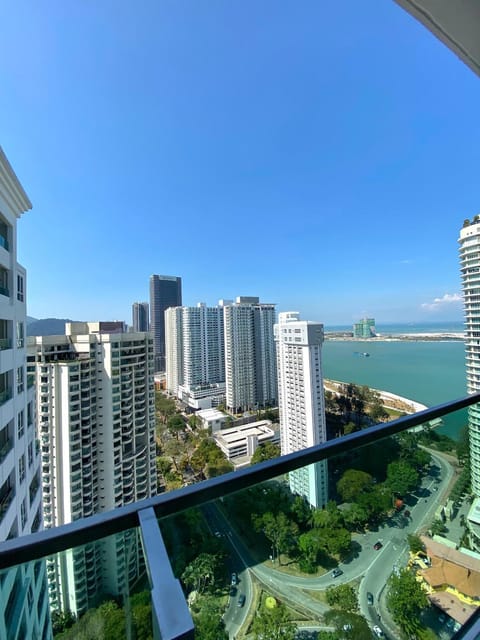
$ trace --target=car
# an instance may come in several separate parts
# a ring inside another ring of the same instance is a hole
[[[342,628],[343,628],[343,631],[351,631],[353,627],[352,626],[350,623],[346,623],[348,624],[344,624]]]
[[[446,624],[447,628],[451,630],[453,629],[455,624],[455,620],[451,618],[449,618]]]
[[[383,546],[383,544],[379,541],[378,541],[373,545],[373,549],[376,550],[378,550],[382,548]]]
[[[237,602],[237,606],[239,607],[243,607],[245,603],[246,598],[244,594],[240,594],[240,595]]]
[[[336,578],[343,574],[343,572],[341,569],[337,568],[336,568],[331,572],[331,576],[334,578]]]
[[[441,613],[438,617],[438,621],[442,624],[444,624],[446,620],[446,618],[445,614]]]
[[[374,625],[373,627],[373,631],[376,636],[379,637],[384,637],[384,634],[382,630],[378,625]]]
[[[231,586],[236,586],[238,581],[238,578],[236,573],[234,571],[231,575]]]
[[[371,592],[367,592],[367,601],[368,605],[373,605],[374,603],[374,598],[372,593]]]

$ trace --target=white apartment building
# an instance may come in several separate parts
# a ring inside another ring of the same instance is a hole
[[[462,284],[464,298],[465,320],[465,340],[466,362],[467,392],[472,393],[480,391],[480,215],[474,217],[472,221],[465,220],[464,225],[460,232],[459,243]],[[480,409],[478,405],[473,405],[468,409],[470,450],[471,479],[472,491],[476,495],[468,516],[471,543],[480,552]]]
[[[219,307],[208,307],[202,302],[195,307],[179,307],[167,309],[165,313],[165,333],[166,355],[167,389],[171,394],[177,396],[187,405],[196,409],[203,409],[215,406],[224,399],[225,393],[224,337],[223,328],[223,309]]]
[[[28,369],[35,373],[37,385],[37,408],[42,461],[43,506],[45,527],[53,527],[155,495],[156,489],[153,337],[148,333],[126,333],[122,322],[76,322],[66,324],[66,335],[29,338]],[[95,605],[104,594],[121,595],[143,574],[144,566],[140,540],[135,530],[68,551],[48,563],[48,572],[51,606],[56,609],[71,611],[78,614]]]
[[[234,413],[277,405],[277,381],[274,337],[273,330],[275,319],[275,304],[260,303],[259,297],[249,297],[239,296],[234,303],[224,304],[225,360],[226,404],[229,410]]]
[[[42,528],[40,465],[40,457],[36,441],[35,422],[35,404],[33,379],[26,375],[26,271],[17,262],[17,219],[31,208],[31,204],[0,146],[0,541],[34,532]],[[44,640],[52,637],[48,604],[45,561],[39,560],[0,573],[0,638],[40,638]]]
[[[281,453],[284,455],[322,443],[326,440],[326,426],[321,351],[324,338],[323,325],[316,322],[301,321],[298,312],[279,313],[279,322],[275,326],[275,337],[277,353],[278,386],[281,441]],[[327,462],[323,461],[289,473],[290,488],[292,492],[304,496],[313,507],[322,508],[328,501],[328,489]]]

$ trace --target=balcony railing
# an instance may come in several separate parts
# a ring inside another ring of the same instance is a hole
[[[7,338],[0,338],[0,350],[12,349],[12,343],[11,339]]]
[[[480,393],[383,424],[378,424],[310,448],[166,493],[59,527],[46,530],[31,535],[13,539],[0,544],[0,570],[8,570],[21,563],[37,560],[129,531],[134,535],[126,538],[125,546],[133,545],[137,534],[141,535],[144,556],[150,583],[154,638],[185,640],[195,637],[193,623],[179,580],[174,576],[159,525],[168,533],[168,517],[178,516],[187,509],[200,508],[206,517],[206,528],[210,528],[213,540],[223,534],[214,528],[223,528],[227,548],[234,556],[234,549],[242,556],[249,552],[242,538],[242,528],[247,539],[252,525],[250,520],[243,523],[234,518],[230,521],[229,505],[240,496],[248,496],[248,491],[256,491],[256,495],[272,492],[279,495],[288,491],[284,475],[327,460],[333,478],[342,461],[349,461],[367,446],[378,445],[382,439],[382,450],[388,451],[385,443],[395,444],[396,440],[385,440],[480,402]],[[433,518],[436,504],[434,497],[447,490],[449,479],[446,474],[440,485],[438,479],[439,471],[435,471],[436,475],[428,478],[430,498],[419,494],[409,507],[413,514],[399,516],[392,510],[388,525],[377,531],[368,531],[358,537],[359,541],[383,539],[377,551],[377,544],[368,544],[370,556],[363,575],[371,575],[370,580],[375,580],[375,571],[369,569],[375,561],[377,571],[393,571],[396,567],[387,567],[390,555],[397,546],[399,559],[414,517],[421,523],[431,513]],[[471,640],[480,634],[480,617],[477,610],[453,637]],[[279,563],[278,549],[265,547],[265,539],[261,544],[267,549],[264,564],[274,570]],[[283,581],[287,582],[287,575],[282,579],[276,573],[274,578],[264,578],[265,591],[272,582],[281,593]],[[249,568],[258,578],[257,566],[263,563],[255,557]],[[319,576],[325,585],[331,584],[330,573]],[[382,464],[382,455],[377,455],[373,463]],[[390,528],[394,538],[384,537]],[[206,503],[219,499],[217,506]],[[384,586],[378,585],[378,593],[383,592]],[[351,568],[346,563],[345,574]],[[352,558],[350,564],[357,562],[356,558]]]
[[[0,392],[0,406],[2,405],[12,398],[12,388],[8,388],[1,391]]]

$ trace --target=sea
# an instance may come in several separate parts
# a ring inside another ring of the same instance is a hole
[[[454,333],[463,334],[464,327],[463,323],[448,323],[377,325],[376,330],[380,338],[365,341],[341,340],[326,340],[323,346],[323,370],[325,378],[362,385],[391,392],[421,403],[429,407],[462,397],[466,395],[465,351],[463,340],[424,341],[420,340],[388,341],[380,339],[384,337],[420,333]],[[467,410],[461,410],[444,419],[438,432],[456,439],[461,428],[467,424]],[[351,327],[333,326],[325,326],[325,333],[335,331],[352,330]],[[369,357],[358,355],[367,352]]]

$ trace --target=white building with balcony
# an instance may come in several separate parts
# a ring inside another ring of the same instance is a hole
[[[326,426],[321,351],[324,338],[323,324],[315,322],[301,321],[298,312],[279,313],[279,322],[275,326],[275,337],[277,353],[279,408],[281,439],[281,453],[284,455],[326,442]],[[289,474],[290,487],[293,492],[303,496],[314,507],[324,507],[328,499],[327,463],[323,461],[294,471]]]
[[[229,410],[235,413],[253,410],[263,407],[277,406],[277,380],[274,337],[273,329],[275,321],[275,304],[261,303],[258,297],[238,296],[235,303],[224,304],[225,359],[226,405]]]
[[[154,379],[153,339],[149,333],[125,333],[123,323],[111,322],[82,323],[76,322],[66,324],[66,335],[29,338],[28,367],[35,374],[37,385],[37,408],[42,459],[43,506],[45,527],[53,527],[156,495]],[[141,576],[144,570],[140,541],[135,531],[110,538],[99,544],[79,547],[48,563],[51,606],[60,610],[69,610],[78,614],[95,605],[103,594],[120,595]]]
[[[42,528],[40,465],[40,457],[36,441],[35,418],[35,403],[33,379],[27,376],[25,335],[26,327],[26,273],[24,268],[17,263],[17,221],[23,213],[31,209],[31,204],[6,157],[0,147],[0,541],[34,532]],[[47,593],[45,561],[38,561],[30,564],[25,564],[2,574],[0,578],[0,638],[48,638],[52,637]]]
[[[466,220],[460,232],[459,243],[462,284],[464,299],[465,321],[465,342],[467,389],[468,393],[480,392],[480,215],[474,217],[472,221]],[[480,551],[480,409],[476,404],[468,409],[469,421],[470,457],[472,491],[476,497],[469,512],[468,519],[471,540],[476,549]]]
[[[165,313],[165,339],[167,386],[168,392],[177,397],[188,406],[195,409],[206,409],[216,406],[225,399],[225,368],[223,318],[223,310],[220,306],[209,307],[201,302],[195,307],[179,307],[167,309]]]

